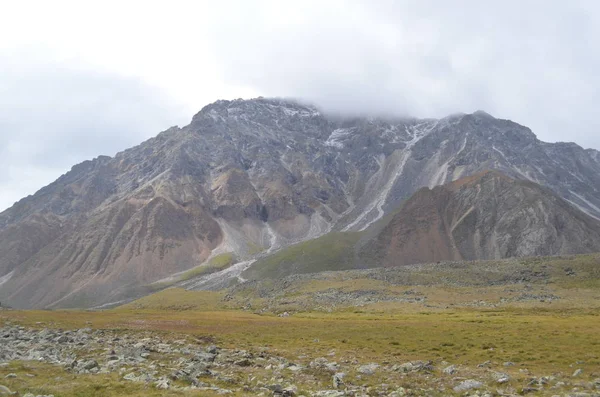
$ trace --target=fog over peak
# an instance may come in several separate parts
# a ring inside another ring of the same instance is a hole
[[[511,0],[499,3],[464,0],[448,3],[436,1],[347,0],[290,2],[233,0],[220,3],[181,1],[169,5],[136,1],[82,2],[59,0],[55,2],[15,2],[6,5],[0,19],[0,210],[55,179],[73,164],[101,154],[111,155],[175,124],[184,125],[205,105],[216,100],[243,97],[291,97],[313,103],[328,112],[343,115],[384,115],[440,118],[455,113],[471,113],[480,109],[496,117],[510,119],[527,126],[543,141],[573,141],[584,147],[600,149],[600,119],[595,115],[600,93],[600,54],[595,47],[600,37],[600,5],[594,1],[551,2],[534,0],[525,2]]]

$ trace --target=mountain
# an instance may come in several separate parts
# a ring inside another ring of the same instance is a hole
[[[600,252],[600,221],[588,216],[549,190],[529,181],[514,180],[498,172],[483,172],[432,189],[424,188],[415,193],[391,219],[378,235],[363,248],[361,254],[367,261],[379,257],[381,265],[392,266],[430,262],[510,258],[515,257],[544,256]]]
[[[294,274],[320,271],[402,266],[427,263],[460,261],[491,260],[520,257],[565,255],[600,252],[600,221],[584,213],[548,189],[530,181],[513,179],[497,171],[485,171],[430,189],[425,187],[417,191],[397,209],[362,232],[331,233],[320,238],[293,245],[274,254],[258,260],[254,266],[243,273],[245,279],[279,278]]]
[[[203,108],[185,128],[172,127],[149,140],[112,157],[102,156],[75,166],[56,181],[0,213],[0,300],[16,307],[69,307],[96,306],[126,297],[139,288],[188,271],[225,254],[243,263],[291,244],[331,233],[366,230],[421,187],[432,187],[489,169],[497,169],[512,177],[530,180],[545,186],[591,216],[600,217],[600,157],[597,151],[584,149],[572,143],[541,143],[527,127],[480,112],[453,115],[439,120],[355,118],[332,118],[314,107],[287,100],[258,98],[251,100],[218,101]]]

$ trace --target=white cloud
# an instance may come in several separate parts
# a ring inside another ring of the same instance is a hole
[[[471,0],[443,1],[342,0],[289,2],[263,0],[195,1],[116,1],[88,2],[59,0],[51,1],[0,1],[0,167],[0,208],[57,177],[74,163],[101,154],[112,154],[172,125],[186,123],[202,106],[219,98],[251,97],[256,95],[301,97],[340,112],[395,113],[429,117],[483,109],[498,117],[509,118],[531,127],[542,140],[572,140],[586,147],[600,148],[600,119],[595,115],[600,83],[600,54],[596,48],[600,35],[600,5],[594,1],[549,2],[540,0],[489,2]]]
[[[5,208],[24,196],[32,193],[55,179],[75,164],[102,154],[113,155],[118,151],[137,144],[176,123],[186,121],[182,109],[173,105],[174,101],[165,98],[160,91],[148,86],[137,80],[93,71],[69,69],[38,61],[30,63],[23,60],[17,68],[0,58],[0,145],[0,208]]]

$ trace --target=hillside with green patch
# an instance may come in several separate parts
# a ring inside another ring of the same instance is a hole
[[[245,279],[279,278],[293,274],[312,273],[327,270],[347,270],[355,268],[355,246],[361,235],[353,232],[344,233],[340,232],[334,232],[315,239],[289,246],[269,256],[259,259],[247,270],[242,274]]]

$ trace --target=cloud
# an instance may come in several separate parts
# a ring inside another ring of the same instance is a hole
[[[114,74],[80,69],[69,69],[31,58],[11,56],[0,59],[0,171],[0,209],[10,206],[16,201],[51,182],[75,164],[102,154],[113,155],[119,151],[139,143],[174,124],[186,121],[177,107],[158,90],[150,87],[138,80],[119,76]]]
[[[509,118],[529,126],[544,140],[573,140],[585,146],[600,148],[600,119],[595,116],[600,88],[600,54],[596,48],[600,32],[600,4],[590,1],[584,2],[510,1],[493,3],[470,0],[451,2],[427,1],[382,1],[307,2],[290,8],[285,2],[253,4],[218,14],[219,25],[209,27],[215,40],[213,50],[225,78],[238,84],[250,85],[266,95],[295,96],[314,101],[331,110],[347,113],[386,113],[427,117],[442,117],[450,113],[483,109],[498,117]]]
[[[43,186],[80,161],[127,148],[175,124],[184,124],[204,105],[217,99],[258,96],[294,97],[313,102],[331,112],[442,117],[451,113],[481,110],[529,126],[543,141],[574,141],[583,146],[600,149],[600,118],[596,116],[600,95],[600,52],[596,49],[600,33],[600,3],[594,1],[549,2],[540,0],[491,2],[472,0],[441,1],[437,0],[342,0],[289,2],[272,0],[207,2],[182,0],[168,4],[143,0],[90,2],[59,0],[51,2],[26,0],[7,4],[0,16],[0,209]]]

